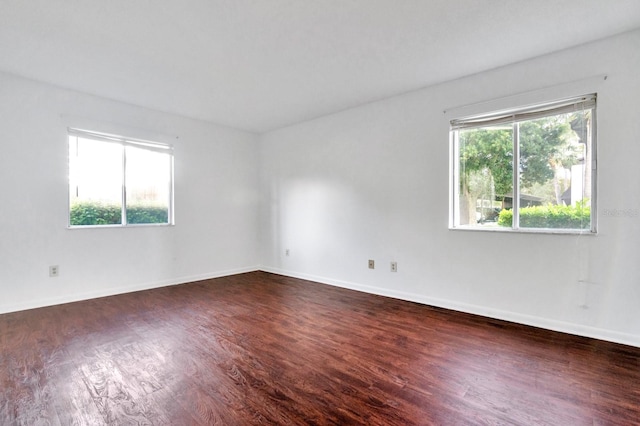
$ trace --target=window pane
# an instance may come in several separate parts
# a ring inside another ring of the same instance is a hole
[[[98,225],[121,224],[122,220],[122,186],[123,170],[122,149],[120,145],[70,136],[69,140],[70,184],[70,225],[74,226],[83,225]]]
[[[126,146],[126,207],[127,223],[131,224],[154,223],[169,223],[169,212],[171,181],[171,154]]]
[[[459,183],[458,220],[460,225],[469,225],[487,227],[493,227],[497,226],[498,215],[502,209],[511,207],[511,199],[513,191],[513,126],[478,128],[463,130],[458,132],[459,162]]]
[[[590,176],[591,170],[586,165],[591,163],[590,154],[590,111],[565,114],[519,123],[520,159],[519,167],[520,187],[520,199],[519,222],[521,228],[590,229],[590,196],[591,189]]]

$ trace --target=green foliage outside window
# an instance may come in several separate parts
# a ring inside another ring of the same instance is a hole
[[[585,188],[576,200],[587,199],[591,194],[588,163],[590,159],[589,133],[585,130],[591,121],[591,112],[587,110],[550,116],[534,119],[483,127],[471,127],[458,130],[459,168],[458,208],[457,217],[460,225],[473,225],[491,222],[496,210],[501,207],[509,209],[502,211],[498,225],[512,227],[513,213],[510,209],[514,192],[529,200],[530,207],[521,206],[519,224],[523,228],[589,229],[591,225],[590,208],[582,204],[574,207],[564,205],[565,197],[573,183],[581,181]],[[516,172],[517,186],[514,190],[514,172]],[[517,152],[518,156],[514,164],[514,156]]]
[[[590,229],[590,222],[591,208],[585,203],[577,203],[576,206],[555,205],[533,206],[520,208],[520,218],[519,222],[521,228],[541,228],[564,229]],[[511,227],[513,222],[513,211],[505,209],[500,212],[498,220],[498,225],[506,227]]]
[[[86,202],[72,204],[70,212],[70,226],[77,226],[106,225],[120,225],[122,221],[122,210],[120,205],[105,204]],[[126,211],[128,224],[164,224],[168,223],[168,211],[166,207],[156,206],[135,205],[127,207]]]

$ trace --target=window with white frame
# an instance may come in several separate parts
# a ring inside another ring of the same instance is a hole
[[[76,129],[68,129],[69,153],[69,223],[70,227],[97,226],[116,226],[162,224],[167,225],[173,223],[173,148],[169,145]]]
[[[508,230],[579,233],[596,231],[596,93],[552,102],[451,120],[450,131],[452,147],[452,168],[451,227],[462,229]]]

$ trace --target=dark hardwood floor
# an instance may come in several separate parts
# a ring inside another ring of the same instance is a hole
[[[640,425],[640,349],[562,334],[260,272],[235,276],[28,311],[0,315],[0,425],[198,424],[373,425]]]

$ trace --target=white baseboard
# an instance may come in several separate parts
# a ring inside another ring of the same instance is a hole
[[[37,299],[28,302],[9,305],[4,306],[0,304],[0,314],[74,302],[91,299],[110,296],[163,287],[184,284],[192,282],[240,274],[260,270],[258,266],[212,272],[203,274],[179,277],[167,280],[157,281],[100,290],[73,294],[50,298]]]
[[[257,271],[262,271],[295,278],[303,279],[329,285],[428,305],[536,327],[580,336],[633,346],[640,347],[640,336],[605,329],[502,310],[443,299],[429,297],[418,294],[397,291],[313,275],[263,266],[254,266],[188,276],[178,277],[174,279],[144,283],[95,291],[35,300],[27,302],[4,306],[0,305],[0,314],[68,303],[169,286]]]
[[[260,270],[280,275],[312,281],[339,287],[423,304],[486,317],[527,325],[559,332],[585,337],[608,341],[636,347],[640,347],[640,336],[573,323],[528,315],[481,306],[463,303],[445,299],[433,298],[418,294],[402,292],[318,276],[262,266]]]

